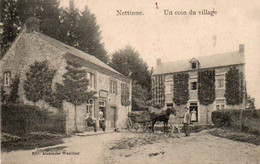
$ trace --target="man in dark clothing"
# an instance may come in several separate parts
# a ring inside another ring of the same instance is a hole
[[[190,115],[189,109],[186,107],[185,106],[186,113],[185,111],[183,122],[182,122],[184,126],[185,137],[186,136],[190,136],[189,128],[190,120],[191,116]]]
[[[87,126],[89,127],[93,126],[94,128],[94,132],[96,132],[97,131],[96,126],[96,120],[94,120],[91,116],[90,114],[89,116],[86,120]]]

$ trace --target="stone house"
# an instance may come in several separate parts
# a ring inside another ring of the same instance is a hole
[[[153,103],[162,103],[163,109],[173,107],[177,109],[177,114],[178,112],[181,116],[184,112],[184,108],[187,106],[194,115],[192,122],[197,123],[203,124],[211,122],[211,112],[215,110],[226,109],[241,109],[245,108],[245,98],[242,103],[238,105],[229,106],[226,102],[225,93],[226,86],[225,85],[225,75],[232,66],[236,66],[237,69],[245,75],[244,47],[244,45],[239,45],[239,51],[208,56],[203,56],[190,59],[172,62],[161,62],[161,59],[157,59],[157,65],[153,72],[152,79],[152,87]],[[198,72],[202,70],[215,70],[215,101],[207,107],[201,104],[198,99]],[[189,77],[188,82],[188,86],[189,98],[187,104],[179,106],[175,104],[173,100],[174,96],[174,77],[173,75],[179,73],[188,73]],[[158,85],[162,84],[164,86],[159,89]],[[159,92],[163,92],[160,96]]]
[[[131,102],[131,79],[123,75],[101,61],[95,57],[90,55],[39,32],[40,25],[38,19],[33,17],[28,19],[25,25],[3,58],[0,62],[0,79],[2,79],[1,83],[8,94],[13,77],[17,74],[20,74],[20,83],[18,92],[21,100],[26,104],[33,104],[26,99],[23,87],[23,83],[26,78],[25,74],[28,72],[30,66],[36,61],[38,62],[47,60],[50,69],[55,69],[56,71],[53,81],[53,88],[55,83],[62,83],[62,76],[66,71],[67,61],[73,61],[83,66],[87,73],[86,76],[89,81],[88,90],[97,91],[96,98],[88,101],[88,102],[77,107],[77,122],[78,130],[83,131],[88,129],[84,121],[92,112],[92,117],[94,117],[98,120],[100,111],[102,111],[106,120],[107,128],[122,128],[126,126],[127,113],[131,110],[131,104],[127,106],[123,106],[121,103],[121,92],[127,87],[129,90],[129,99]],[[65,110],[67,114],[66,121],[66,129],[68,133],[75,130],[74,117],[75,117],[73,105],[63,101],[63,110]],[[40,101],[35,104],[38,106],[44,107],[48,106],[49,110],[56,112],[58,110],[52,107],[50,107],[45,101]]]

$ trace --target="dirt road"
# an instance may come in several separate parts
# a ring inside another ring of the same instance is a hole
[[[212,136],[206,132],[194,134],[192,132],[191,137],[179,137],[181,138],[163,136],[159,137],[151,134],[140,134],[125,132],[121,132],[119,133],[109,133],[100,135],[79,137],[81,136],[74,136],[70,138],[66,138],[64,144],[46,149],[23,151],[18,151],[6,153],[2,153],[2,163],[6,164],[24,163],[29,164],[33,163],[56,164],[62,163],[69,164],[77,163],[81,164],[92,163],[260,163],[260,146],[256,146],[251,144],[238,142]],[[113,149],[110,149],[118,145],[122,140],[127,141],[133,141],[137,143],[141,140],[140,144],[133,144],[125,148],[125,146]]]

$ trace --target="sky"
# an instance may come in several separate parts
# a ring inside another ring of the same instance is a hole
[[[95,15],[100,28],[102,39],[106,49],[110,55],[115,51],[129,45],[138,51],[143,59],[151,68],[156,66],[156,59],[161,58],[162,62],[173,61],[185,59],[190,59],[193,57],[204,56],[227,52],[238,51],[239,44],[245,44],[245,49],[246,73],[247,89],[248,93],[256,99],[255,106],[260,109],[260,0],[165,0],[87,0],[74,0],[75,6],[81,10],[87,5],[91,11]],[[142,11],[145,15],[137,16],[117,16],[117,10],[126,11]],[[216,16],[202,15],[198,15],[200,10],[216,11]],[[60,5],[66,8],[69,4],[69,0],[61,0]],[[172,11],[174,15],[165,15],[164,10]],[[197,15],[189,15],[188,12],[191,10],[196,11]],[[186,15],[175,15],[176,10],[179,13],[187,12]],[[157,2],[159,9],[156,9],[155,2]]]

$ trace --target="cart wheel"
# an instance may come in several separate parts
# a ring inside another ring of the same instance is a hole
[[[129,117],[127,120],[127,128],[130,132],[133,128],[133,123],[131,119]]]
[[[148,125],[149,124],[145,123],[143,125],[142,123],[142,128],[143,132],[146,132],[147,128],[148,130]]]
[[[133,127],[136,131],[141,128],[140,124],[139,123],[135,123],[133,126]]]

